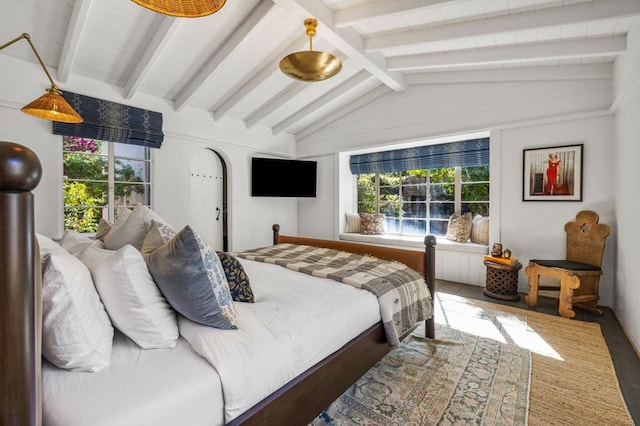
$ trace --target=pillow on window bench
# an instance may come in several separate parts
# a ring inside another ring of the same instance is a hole
[[[384,215],[380,214],[376,214],[360,213],[360,233],[368,235],[379,235],[384,234],[383,222],[384,220]]]
[[[355,213],[345,213],[346,222],[346,226],[345,233],[361,233],[361,219],[359,214]]]
[[[466,243],[470,237],[472,226],[472,217],[471,213],[467,213],[461,216],[459,213],[455,213],[450,216],[446,235],[446,239],[462,243]]]
[[[488,245],[489,241],[489,228],[490,222],[489,217],[485,217],[480,215],[475,215],[472,221],[472,226],[470,238],[471,242],[479,244]]]

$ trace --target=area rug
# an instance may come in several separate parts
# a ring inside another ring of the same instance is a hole
[[[524,337],[528,328],[525,316],[469,306],[454,299],[440,301],[439,308],[445,307],[446,316],[437,311],[436,340],[425,339],[423,325],[417,329],[369,371],[315,420],[312,425],[422,425],[453,424],[522,425],[527,423],[527,405],[530,379],[531,358],[528,350],[511,343],[512,335]]]
[[[583,425],[587,424],[634,425],[622,396],[608,350],[598,324],[566,319],[522,309],[440,293],[436,300],[436,340],[423,339],[423,329],[417,329],[337,400],[314,421],[313,425],[514,425]]]
[[[611,357],[599,324],[569,319],[503,305],[496,307],[503,312],[521,314],[527,317],[528,329],[527,338],[518,344],[529,349],[532,355],[532,370],[528,419],[531,426],[546,425],[634,425],[633,421],[621,392]],[[495,309],[496,304],[466,299],[466,303],[476,307]],[[453,296],[443,295],[449,298]]]

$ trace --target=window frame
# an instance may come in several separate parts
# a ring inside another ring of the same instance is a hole
[[[140,185],[144,187],[149,193],[147,206],[150,207],[153,187],[151,148],[147,146],[139,145],[135,145],[142,149],[142,157],[129,156],[123,155],[116,155],[116,144],[125,146],[129,144],[104,140],[96,140],[84,138],[88,140],[98,141],[106,145],[106,154],[102,153],[91,153],[80,151],[66,150],[63,142],[62,157],[63,176],[62,177],[63,187],[65,182],[90,182],[106,184],[107,188],[106,199],[106,205],[90,206],[68,206],[65,202],[64,198],[65,194],[63,188],[63,203],[62,201],[63,212],[62,216],[63,222],[63,229],[69,229],[64,224],[66,209],[70,207],[91,208],[96,208],[102,210],[102,215],[100,217],[112,223],[116,221],[116,209],[123,207],[131,208],[131,205],[123,206],[116,206],[116,185],[121,184]],[[104,180],[81,178],[69,178],[64,174],[65,162],[65,154],[74,153],[98,156],[106,159],[106,179]],[[140,182],[136,182],[120,181],[116,180],[116,164],[118,160],[139,162],[145,164],[145,172],[143,177],[147,179]],[[106,207],[107,217],[103,217]],[[68,137],[63,136],[63,140]]]
[[[464,203],[471,203],[486,204],[488,213],[490,206],[490,174],[486,180],[472,181],[463,181],[462,170],[466,167],[479,167],[477,166],[456,166],[450,168],[454,169],[454,197],[453,202],[454,208],[454,212],[460,212]],[[400,199],[400,216],[385,217],[385,220],[390,219],[399,222],[397,228],[399,232],[386,232],[386,234],[404,236],[411,236],[416,234],[410,234],[404,233],[403,225],[405,220],[423,220],[425,223],[426,234],[433,234],[432,225],[431,221],[437,221],[448,222],[449,218],[436,218],[432,217],[432,206],[431,189],[432,185],[439,185],[440,183],[432,183],[432,176],[431,169],[424,169],[426,172],[426,182],[423,184],[426,186],[425,213],[425,217],[418,217],[404,218],[402,214],[404,210],[402,207],[405,203],[403,196],[403,186],[409,186],[403,183],[403,179],[401,177],[398,187],[398,195]],[[487,200],[475,201],[462,200],[463,192],[462,190],[464,185],[476,185],[483,184],[489,185],[487,196]],[[371,173],[374,175],[375,189],[375,214],[380,214],[380,207],[381,203],[380,196],[380,176],[387,173]],[[360,175],[356,174],[354,179],[355,191],[355,198],[356,210],[360,213],[360,207],[363,203],[359,202],[358,195],[358,178]],[[489,165],[480,167],[487,167],[487,173],[490,173]],[[417,184],[409,184],[414,187]],[[436,235],[444,235],[437,232]]]

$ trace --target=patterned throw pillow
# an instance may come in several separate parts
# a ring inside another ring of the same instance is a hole
[[[360,213],[360,233],[370,235],[377,235],[384,234],[383,223],[384,219],[384,215],[380,214],[376,214]]]
[[[468,241],[471,233],[472,223],[472,217],[471,213],[467,213],[461,216],[459,213],[455,213],[450,217],[447,231],[446,238],[450,240],[459,242],[464,243]]]
[[[140,249],[141,253],[145,257],[152,253],[157,249],[176,235],[176,231],[171,226],[158,222],[154,220],[146,234]]]
[[[237,329],[237,318],[226,277],[220,261],[214,250],[209,247],[199,235],[188,226],[186,226],[172,238],[145,257],[146,262],[154,280],[169,303],[176,311],[195,322],[221,329]]]
[[[254,296],[250,284],[249,279],[238,259],[228,253],[220,252],[216,252],[222,264],[229,286],[233,301],[242,302],[254,303]]]

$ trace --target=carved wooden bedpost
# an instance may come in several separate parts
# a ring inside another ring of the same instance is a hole
[[[426,235],[424,239],[425,249],[425,281],[432,297],[433,314],[432,317],[425,322],[425,337],[431,338],[435,338],[435,297],[436,293],[435,270],[435,257],[437,238],[433,235]]]
[[[274,245],[278,244],[279,234],[280,229],[280,225],[278,224],[273,224],[272,228],[273,234],[273,245]]]
[[[0,425],[41,425],[41,273],[38,247],[34,227],[34,198],[30,191],[38,185],[41,177],[41,164],[34,152],[23,146],[8,142],[0,142],[0,242],[2,246],[0,250]]]

